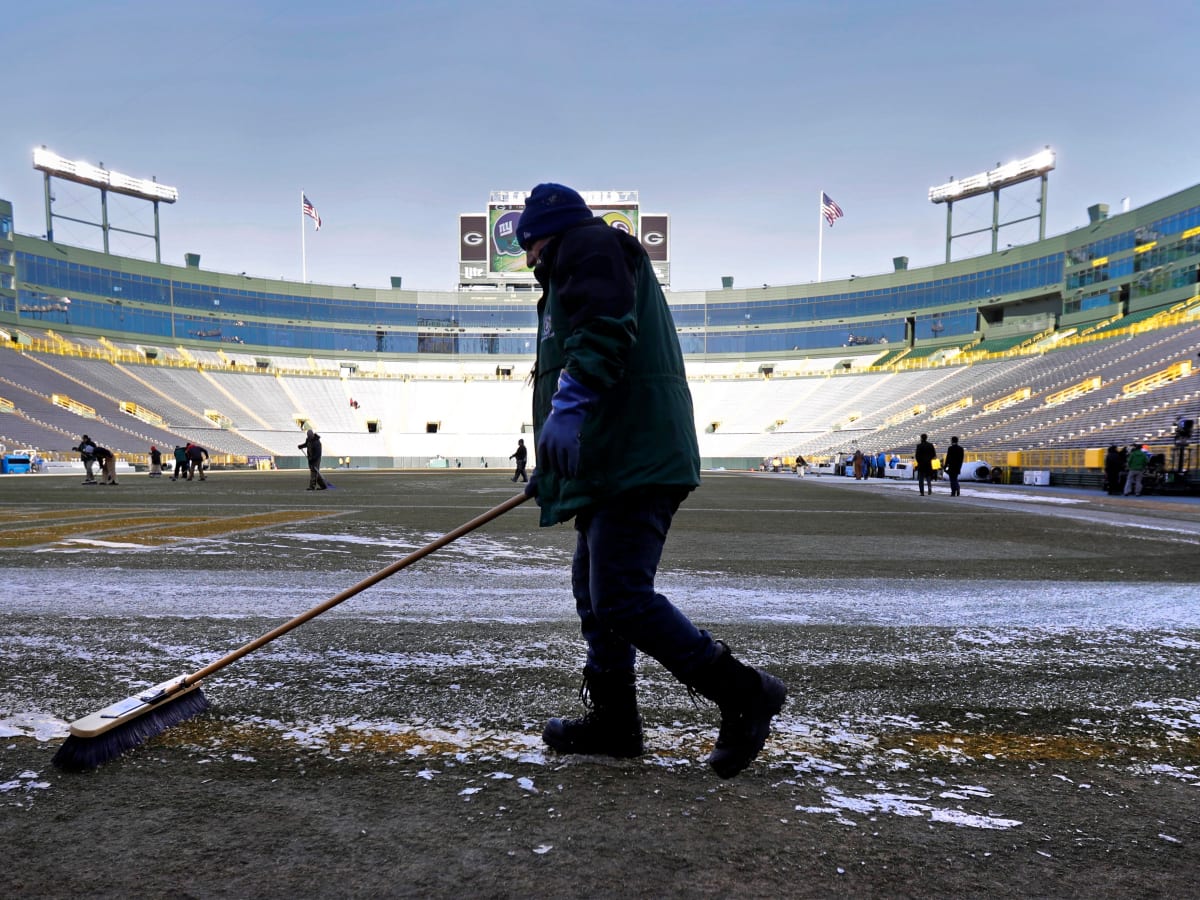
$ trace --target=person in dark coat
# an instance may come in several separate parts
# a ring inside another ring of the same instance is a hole
[[[95,452],[96,446],[89,436],[85,434],[81,436],[79,445],[72,448],[72,450],[80,453],[80,457],[86,472],[85,479],[82,483],[86,485],[92,485],[97,484],[93,469],[96,462]]]
[[[205,481],[206,477],[204,469],[205,463],[209,458],[208,450],[198,445],[190,443],[186,446],[187,470],[187,480],[191,480],[198,475],[198,480]]]
[[[960,496],[959,483],[959,477],[964,461],[964,449],[959,443],[958,436],[952,436],[950,445],[946,452],[943,464],[949,480],[951,496]]]
[[[1104,460],[1105,489],[1108,494],[1115,495],[1122,493],[1122,482],[1121,477],[1124,466],[1124,462],[1117,445],[1113,444],[1107,450]]]
[[[539,340],[533,377],[533,412],[537,466],[526,490],[538,500],[542,527],[574,519],[576,546],[572,567],[572,589],[587,649],[583,693],[592,707],[582,718],[550,718],[542,740],[558,752],[633,757],[644,751],[635,686],[635,660],[638,650],[655,658],[691,690],[717,703],[721,713],[720,732],[708,762],[721,778],[731,778],[751,763],[766,742],[771,720],[786,702],[786,687],[779,679],[737,660],[727,646],[696,626],[655,588],[655,577],[669,527],[679,505],[701,480],[693,408],[674,322],[648,256],[637,239],[594,216],[576,190],[550,182],[533,188],[517,225],[517,238],[543,291],[537,307]]]
[[[174,472],[171,480],[176,481],[187,475],[188,463],[186,447],[177,445],[173,449],[174,464]]]
[[[297,447],[305,451],[309,467],[310,477],[308,490],[325,490],[328,486],[320,472],[320,468],[322,456],[322,446],[320,436],[311,428],[306,431],[306,440]]]
[[[929,494],[933,493],[932,489],[934,476],[933,463],[937,456],[936,448],[928,439],[927,434],[921,433],[920,440],[914,452],[914,456],[917,478],[921,495],[924,496],[926,484],[928,484]]]
[[[162,455],[156,446],[151,446],[149,453],[150,466],[149,471],[149,477],[162,477]]]
[[[508,458],[515,459],[516,470],[511,480],[515,483],[518,479],[522,482],[529,481],[526,474],[527,452],[523,439],[519,439],[517,448],[514,453]]]

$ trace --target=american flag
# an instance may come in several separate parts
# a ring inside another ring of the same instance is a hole
[[[830,226],[834,224],[835,220],[845,215],[842,210],[834,200],[826,193],[822,192],[821,205],[821,211]]]
[[[302,192],[302,213],[307,216],[313,219],[315,223],[315,230],[319,231],[321,226],[321,218],[315,208],[305,195]]]

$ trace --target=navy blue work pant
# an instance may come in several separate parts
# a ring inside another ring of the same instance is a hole
[[[577,543],[572,568],[572,587],[583,636],[587,644],[587,669],[594,672],[633,671],[637,650],[654,657],[682,681],[687,682],[716,655],[716,644],[708,632],[699,629],[663,595],[656,592],[654,582],[669,527],[683,497],[676,491],[643,491],[619,497],[576,516]]]

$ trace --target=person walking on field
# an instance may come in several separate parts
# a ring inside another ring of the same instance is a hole
[[[517,227],[519,243],[543,291],[538,303],[539,339],[535,359],[533,412],[537,466],[525,490],[538,501],[542,527],[574,520],[576,544],[572,566],[572,590],[586,648],[581,695],[589,709],[581,718],[550,718],[542,740],[556,752],[635,757],[644,752],[642,723],[636,700],[635,661],[638,650],[655,658],[691,690],[718,704],[722,724],[708,763],[722,779],[735,776],[757,757],[788,694],[782,680],[737,660],[727,645],[700,629],[655,588],[655,576],[672,519],[681,502],[700,482],[693,408],[674,323],[648,256],[637,239],[596,218],[576,190],[547,182],[532,189]]]
[[[173,449],[174,467],[174,471],[171,480],[176,481],[182,477],[186,478],[188,467],[188,463],[186,447],[177,445]]]
[[[149,454],[150,463],[149,472],[149,477],[162,477],[162,455],[156,446],[151,446]]]
[[[515,483],[518,479],[522,482],[529,481],[526,474],[527,452],[523,439],[519,439],[517,448],[514,453],[508,458],[515,459],[516,470],[511,480]]]
[[[920,493],[924,497],[927,483],[930,496],[933,492],[933,480],[934,476],[933,463],[937,456],[936,448],[928,439],[927,433],[920,436],[920,441],[916,447],[914,453],[915,464]]]
[[[1144,474],[1149,462],[1149,457],[1142,445],[1136,443],[1128,455],[1127,462],[1128,473],[1124,491],[1124,496],[1134,495],[1138,496],[1142,494]]]
[[[964,460],[964,449],[959,443],[958,436],[951,436],[950,445],[946,452],[944,466],[949,480],[951,496],[960,496],[959,483],[959,476]]]
[[[328,486],[320,472],[322,453],[321,437],[310,428],[306,433],[306,440],[297,447],[305,451],[309,467],[310,478],[307,490],[325,490]]]

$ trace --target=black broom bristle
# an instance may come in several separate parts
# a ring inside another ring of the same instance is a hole
[[[53,765],[65,771],[78,772],[92,770],[138,746],[168,729],[205,711],[210,706],[200,689],[195,689],[151,708],[144,713],[98,735],[87,737],[69,736],[52,759]]]

